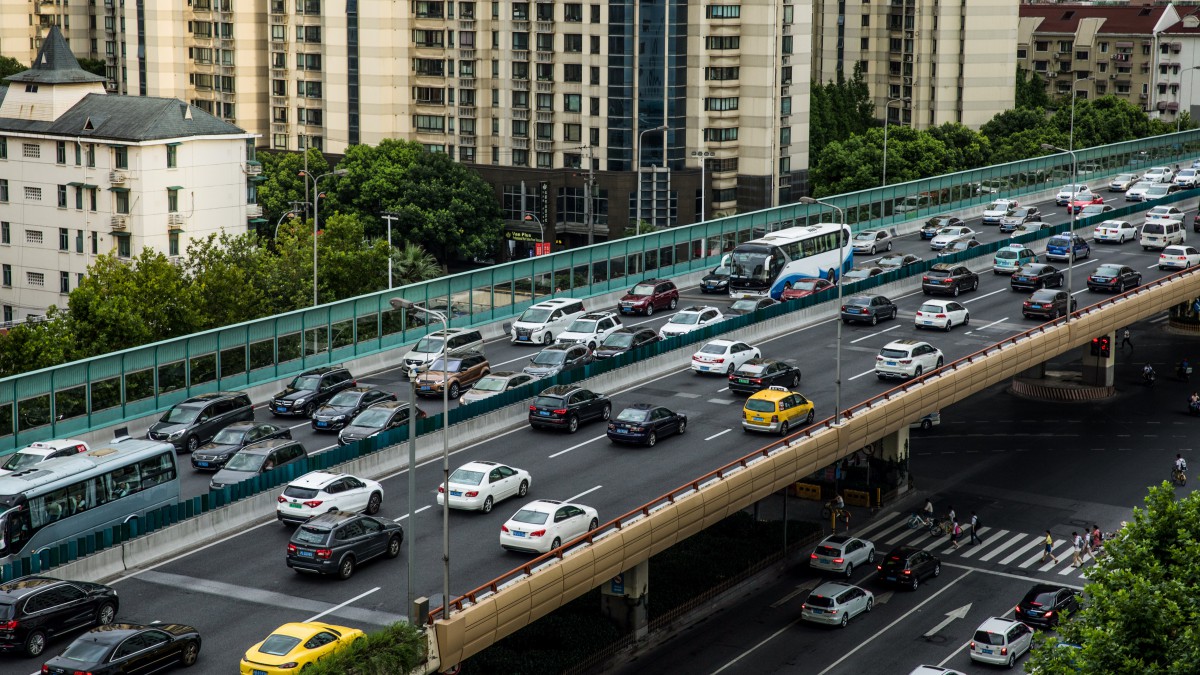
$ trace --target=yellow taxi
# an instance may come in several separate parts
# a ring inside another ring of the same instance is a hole
[[[815,415],[814,404],[805,397],[784,387],[773,386],[751,396],[746,402],[743,411],[742,427],[744,431],[761,431],[786,435],[790,429],[805,427],[812,423]]]
[[[344,649],[352,643],[366,637],[364,632],[358,629],[317,622],[287,623],[277,629],[263,641],[249,648],[240,663],[240,675],[290,675],[298,673],[307,666],[328,655]]]

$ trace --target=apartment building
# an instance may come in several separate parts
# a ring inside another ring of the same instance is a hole
[[[127,259],[149,247],[175,257],[185,252],[189,242],[226,229],[243,231],[262,211],[254,201],[254,183],[262,168],[253,159],[255,136],[177,99],[106,94],[102,78],[82,70],[57,27],[52,25],[29,69],[12,77],[0,89],[0,291],[4,323],[44,314],[49,305],[65,305],[67,294],[79,284],[95,256],[113,251]]]
[[[1188,58],[1195,58],[1195,48],[1183,53],[1184,44],[1194,44],[1196,17],[1182,22],[1175,5],[1102,6],[1081,4],[1021,5],[1016,57],[1021,68],[1036,73],[1045,80],[1051,96],[1070,97],[1073,89],[1078,97],[1115,95],[1164,120],[1174,121],[1180,109],[1182,83],[1187,81]]]
[[[977,129],[1001,110],[1013,107],[1015,96],[1014,78],[1016,63],[1013,47],[1017,34],[1019,0],[974,0],[952,3],[935,0],[890,0],[883,2],[864,0],[816,0],[814,6],[814,39],[812,79],[823,82],[836,81],[839,72],[850,78],[856,63],[861,64],[877,110],[877,118],[924,129],[952,121]]]

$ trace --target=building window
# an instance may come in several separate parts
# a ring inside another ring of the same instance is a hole
[[[537,168],[552,168],[553,153],[543,152],[537,152],[536,156]]]
[[[39,201],[42,199],[42,189],[39,187],[34,187],[26,186],[24,189],[24,195],[26,200]]]
[[[791,127],[782,127],[780,130],[780,146],[789,146],[791,142]]]
[[[27,283],[29,286],[44,287],[45,283],[45,277],[44,273],[39,272],[27,271],[26,275],[27,277]]]
[[[792,110],[792,100],[790,96],[788,97],[782,97],[780,100],[780,115],[790,115]]]
[[[7,137],[0,137],[0,160],[5,160],[8,158],[7,145]]]
[[[23,143],[22,145],[24,158],[40,158],[40,146],[35,143]]]
[[[740,67],[705,67],[705,79],[711,81],[722,81],[735,80],[739,79],[740,71]]]
[[[582,98],[580,94],[564,94],[564,106],[566,111],[569,112],[578,113],[582,111]]]
[[[524,120],[512,120],[512,135],[516,138],[528,138],[528,121]]]
[[[582,15],[583,13],[581,4],[568,3],[564,7],[564,21],[568,22],[577,23],[582,22]]]
[[[95,168],[96,164],[95,151],[95,144],[88,144],[87,149],[87,167],[91,168]]]
[[[601,53],[601,46],[600,36],[589,36],[589,53],[595,55]]]
[[[179,188],[168,188],[167,203],[169,213],[178,213],[179,209],[179,200],[178,196],[179,192]]]
[[[296,38],[297,42],[317,43],[321,42],[321,26],[296,26]]]
[[[564,37],[564,50],[568,53],[582,53],[582,34],[566,34]]]
[[[738,137],[738,128],[733,128],[720,129],[718,128],[705,128],[703,132],[704,140],[711,142],[737,141]]]
[[[445,91],[443,88],[429,87],[414,87],[413,92],[413,98],[416,103],[426,105],[443,105],[445,102]]]
[[[553,110],[553,95],[548,93],[544,94],[536,94],[536,108],[540,111],[549,111]]]
[[[166,156],[167,168],[177,168],[177,145],[168,145],[166,148]]]
[[[66,141],[56,141],[56,164],[66,164],[67,158],[66,145]]]
[[[527,51],[529,48],[529,34],[526,32],[514,32],[512,35],[512,49],[520,51]]]
[[[93,212],[97,211],[97,206],[98,198],[97,196],[98,192],[97,188],[88,188],[89,196],[89,211]]]
[[[128,148],[125,146],[118,146],[114,148],[115,157],[114,164],[117,169],[128,169]]]
[[[8,179],[0,179],[0,202],[9,202],[9,188]]]
[[[11,287],[13,283],[12,278],[12,266],[9,264],[4,264],[2,270],[3,268],[3,277],[2,281],[4,287]],[[6,321],[11,319],[6,319]]]
[[[1028,51],[1027,48],[1017,48],[1016,59],[1023,60],[1027,58]]]
[[[273,96],[282,97],[287,96],[287,81],[277,79],[273,79],[271,82]]]
[[[274,24],[276,25],[271,25],[271,42],[286,42],[286,25]]]
[[[127,258],[131,257],[131,250],[130,237],[124,236],[116,237],[117,241],[117,252],[119,257],[123,258]]]
[[[1049,41],[1035,41],[1035,51],[1040,52],[1044,52],[1049,50]]]
[[[599,4],[590,5],[590,23],[601,23],[601,8]]]
[[[418,30],[413,30],[413,41],[417,47],[422,47],[443,48],[445,45],[445,39],[444,32],[440,30]]]
[[[64,272],[60,272],[60,293],[64,294],[68,294],[70,291],[69,285],[70,283],[70,276],[69,272],[62,271]]]
[[[169,256],[180,256],[179,236],[178,232],[169,232]]]
[[[323,124],[323,111],[319,109],[297,108],[297,120],[299,124],[314,126],[319,126]]]
[[[706,8],[706,18],[711,19],[731,19],[740,17],[740,5],[708,5]]]
[[[75,253],[84,253],[84,237],[83,230],[76,230],[75,247]]]
[[[416,130],[422,133],[445,133],[445,117],[436,115],[415,115],[414,119]]]
[[[13,320],[13,307],[9,305],[3,305],[3,321],[6,323],[11,323]]]
[[[321,55],[317,54],[297,53],[297,70],[320,71],[322,66]]]
[[[298,87],[297,92],[297,96],[304,98],[311,98],[318,99],[322,97],[322,83],[319,81],[309,81],[299,80],[297,83]]]
[[[553,140],[554,123],[540,123],[542,122],[536,124],[536,136],[538,140]]]
[[[69,242],[70,236],[68,228],[59,228],[59,239],[58,246],[60,251],[69,251]]]
[[[582,126],[579,124],[564,124],[564,140],[571,142],[581,142],[582,138]]]
[[[91,255],[98,255],[98,246],[99,234],[94,232],[90,234],[91,246]]]
[[[738,110],[739,101],[738,97],[734,97],[716,98],[710,97],[705,99],[705,111],[731,111]]]
[[[553,64],[539,63],[536,67],[537,80],[545,82],[554,81],[554,68]]]
[[[115,209],[118,214],[129,214],[129,193],[125,191],[114,192],[115,198]]]
[[[567,82],[582,82],[582,64],[564,64],[563,79]]]
[[[11,225],[9,221],[0,222],[0,244],[8,245],[11,244]]]
[[[708,36],[706,39],[706,48],[710,50],[735,50],[740,49],[740,36]]]
[[[526,167],[529,165],[528,152],[527,150],[512,150],[512,162],[513,166],[522,166]]]

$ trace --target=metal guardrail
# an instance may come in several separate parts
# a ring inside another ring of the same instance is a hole
[[[69,436],[121,423],[168,408],[187,397],[217,390],[242,388],[286,378],[312,367],[385,352],[417,340],[432,328],[415,324],[388,303],[394,296],[452,310],[452,326],[473,326],[513,317],[534,302],[560,292],[582,298],[610,292],[648,276],[674,276],[716,265],[721,253],[768,230],[829,219],[823,207],[792,204],[513,262],[248,322],[0,379],[0,454],[37,440]],[[1018,196],[1042,190],[1070,175],[1070,157],[1058,154],[826,198],[842,209],[855,230],[971,207],[1003,196]],[[1079,163],[1091,172],[1086,178],[1159,164],[1172,164],[1200,151],[1200,129],[1076,151]]]

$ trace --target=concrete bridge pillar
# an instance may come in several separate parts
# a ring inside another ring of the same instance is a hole
[[[611,579],[601,587],[601,613],[611,620],[624,632],[633,632],[637,640],[644,640],[648,635],[648,619],[647,610],[648,588],[648,560],[642,562]]]
[[[1118,348],[1117,333],[1111,333],[1097,337],[1091,342],[1082,346],[1082,384],[1091,386],[1110,387],[1114,386],[1115,361]],[[1094,354],[1093,351],[1105,351],[1109,352],[1107,356],[1100,354]]]
[[[894,432],[883,437],[879,442],[880,451],[878,457],[878,463],[874,463],[883,473],[883,481],[874,481],[877,487],[880,482],[888,488],[896,488],[898,494],[904,494],[908,489],[910,445],[909,438],[909,427],[905,426]],[[879,492],[871,495],[872,503],[878,505],[880,496]]]

